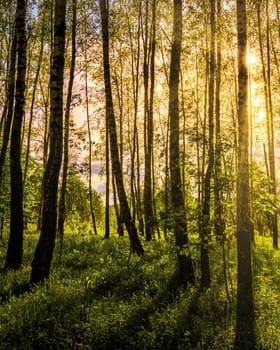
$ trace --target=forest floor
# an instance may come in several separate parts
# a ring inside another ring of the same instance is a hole
[[[24,265],[21,271],[8,271],[0,273],[0,349],[114,349],[147,350],[152,349],[233,349],[235,328],[236,278],[236,254],[235,241],[231,242],[225,265],[223,259],[222,248],[214,243],[210,245],[212,287],[202,293],[196,285],[182,290],[175,287],[173,281],[176,254],[171,244],[164,241],[154,241],[150,243],[144,243],[145,254],[142,258],[130,253],[128,239],[112,238],[107,241],[95,236],[77,235],[66,235],[62,257],[60,262],[57,247],[54,255],[50,280],[47,284],[34,287],[27,291],[28,283],[30,277],[32,256],[38,239],[38,234],[26,234],[24,244]],[[280,252],[272,249],[270,239],[259,238],[253,253],[254,267],[255,328],[256,349],[280,350]],[[7,242],[0,242],[0,265],[4,265]],[[225,287],[225,270],[227,278],[228,294]],[[198,259],[198,253],[194,252],[194,259]]]

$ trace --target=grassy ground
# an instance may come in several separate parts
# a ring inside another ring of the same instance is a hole
[[[34,287],[30,292],[25,292],[30,276],[30,265],[38,236],[34,234],[27,234],[25,238],[25,253],[23,270],[16,272],[10,271],[0,274],[0,349],[142,349],[233,349],[236,293],[235,287],[236,273],[235,245],[233,241],[227,262],[228,298],[224,283],[222,251],[221,247],[211,246],[212,287],[202,294],[197,287],[192,287],[187,290],[177,290],[171,281],[175,270],[175,255],[172,246],[163,241],[156,241],[145,245],[145,254],[142,258],[129,254],[129,246],[127,240],[114,238],[107,240],[92,236],[66,235],[65,240],[64,252],[60,263],[56,252],[54,257],[49,285]],[[280,309],[278,305],[280,294],[280,253],[271,249],[268,240],[260,240],[254,253],[255,307],[257,349],[280,350]],[[6,242],[0,246],[0,264],[3,265],[6,249]]]

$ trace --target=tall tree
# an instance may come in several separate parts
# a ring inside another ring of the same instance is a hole
[[[178,263],[178,268],[177,279],[178,283],[184,285],[194,282],[194,272],[190,252],[188,251],[189,247],[186,217],[182,184],[180,170],[179,143],[179,99],[178,92],[180,65],[180,61],[182,44],[182,0],[174,0],[173,4],[174,8],[173,21],[173,40],[171,50],[170,72],[169,81],[169,111],[168,109],[170,124],[169,160],[171,187],[171,197],[174,222],[174,231],[177,249]]]
[[[222,196],[222,183],[221,179],[222,173],[222,151],[221,128],[221,123],[220,116],[221,118],[220,107],[221,79],[222,52],[221,41],[221,31],[219,30],[216,37],[216,65],[215,88],[215,149],[214,172],[214,196],[215,200],[214,213],[214,227],[215,235],[218,240],[224,240],[224,231],[225,225],[222,213],[223,213]],[[221,21],[221,0],[217,0],[217,22],[220,27]]]
[[[108,124],[106,119],[105,134],[105,167],[106,179],[105,206],[105,233],[104,238],[109,238],[110,236],[110,149],[108,129]],[[118,208],[117,211],[116,215],[117,219],[118,221],[119,219]],[[114,178],[112,178],[112,182],[114,183]],[[114,193],[115,195],[115,190]]]
[[[155,53],[156,17],[156,1],[152,0],[152,4],[151,29],[150,38],[148,38],[148,20],[149,10],[147,1],[145,37],[144,54],[144,74],[145,96],[145,128],[144,132],[145,146],[145,163],[144,186],[144,206],[145,230],[146,240],[150,241],[152,238],[155,224],[154,219],[153,201],[152,178],[152,166],[153,144],[153,121],[154,99],[155,62]],[[150,47],[148,47],[148,42],[150,42]],[[150,94],[149,91],[149,84],[150,86]]]
[[[85,92],[86,114],[87,128],[89,145],[88,162],[88,181],[89,195],[90,209],[93,228],[95,234],[97,234],[97,229],[95,216],[94,212],[93,199],[92,178],[92,139],[90,123],[89,101],[88,82],[88,66],[87,45],[87,39],[85,42],[84,48],[84,52],[85,68],[84,66],[85,74]]]
[[[48,154],[50,138],[50,117],[49,119],[50,111],[50,90],[51,80],[52,78],[50,73],[49,79],[45,79],[45,75],[41,74],[39,77],[40,92],[42,96],[43,102],[43,122],[44,126],[43,141],[43,152],[42,157],[43,165],[43,169],[46,169],[46,166],[48,158]],[[48,61],[47,65],[42,65],[42,70],[45,66],[49,67],[47,71],[51,69],[53,58],[54,36],[53,30],[54,4],[54,0],[50,0],[45,2],[46,8],[48,11],[49,20],[50,24],[49,36],[49,54]],[[39,211],[37,226],[37,231],[41,230],[42,226],[42,220],[43,198],[43,191],[44,193],[43,182],[40,189],[39,208],[38,213]]]
[[[72,0],[72,18],[71,49],[71,54],[70,73],[68,87],[64,120],[64,129],[63,152],[63,156],[62,177],[60,193],[58,211],[58,233],[60,237],[60,257],[61,255],[62,246],[64,234],[65,208],[65,200],[67,181],[68,172],[69,150],[69,142],[70,120],[70,113],[72,97],[72,92],[74,80],[75,67],[76,55],[76,30],[77,24],[76,17],[77,9],[76,0]]]
[[[35,76],[33,84],[33,88],[30,107],[30,113],[28,129],[27,134],[27,139],[26,152],[24,169],[23,174],[23,183],[25,183],[28,168],[30,152],[31,138],[32,128],[34,116],[34,112],[36,96],[39,78],[40,73],[43,59],[44,48],[45,38],[45,34],[46,28],[45,30],[46,22],[46,9],[44,5],[43,3],[42,10],[42,18],[40,13],[41,24],[40,43],[40,47],[39,52],[37,58],[37,66],[35,74]]]
[[[17,4],[15,24],[16,51],[17,63],[17,72],[15,98],[15,103],[13,120],[10,147],[10,162],[11,184],[11,206],[10,229],[10,234],[6,258],[5,267],[8,268],[19,269],[22,263],[23,247],[23,187],[21,163],[21,133],[24,113],[25,97],[26,54],[26,32],[25,28],[26,8],[26,0],[18,0]]]
[[[270,28],[269,9],[269,5],[268,0],[265,0],[266,34],[265,32],[266,40],[266,46],[263,42],[263,39],[261,27],[261,2],[257,2],[257,12],[258,34],[261,61],[262,67],[262,71],[264,86],[264,95],[265,101],[266,119],[267,139],[268,151],[268,175],[271,181],[270,192],[274,199],[274,204],[276,208],[276,181],[275,158],[274,123],[274,115],[272,99],[271,78],[270,46]],[[277,211],[275,210],[271,215],[271,226],[273,238],[273,247],[278,249],[278,224]],[[265,50],[266,52],[266,60],[265,57]]]
[[[16,67],[17,52],[16,43],[16,33],[14,32],[10,51],[9,60],[9,71],[8,75],[7,94],[6,100],[4,108],[2,115],[2,118],[4,126],[1,149],[0,154],[0,180],[2,176],[6,155],[10,138],[11,128],[13,118],[14,108],[15,81]]]
[[[106,116],[109,130],[110,148],[112,168],[115,178],[118,195],[120,203],[122,217],[126,227],[129,237],[132,251],[140,255],[144,253],[143,248],[139,239],[135,223],[132,219],[124,187],[121,164],[120,162],[115,118],[113,104],[111,84],[109,50],[109,25],[108,21],[109,13],[109,3],[105,0],[99,0],[102,28],[103,50],[103,64],[105,88],[106,106]]]
[[[140,36],[143,31],[141,28],[143,14],[142,7],[142,1],[139,1],[138,8],[139,6],[139,15],[136,23],[137,27],[133,28],[130,17],[128,15],[128,21],[129,37],[131,57],[131,74],[132,80],[133,102],[133,115],[132,138],[130,149],[131,157],[131,163],[130,188],[132,208],[133,211],[132,216],[137,217],[139,230],[140,234],[144,235],[144,224],[142,212],[142,205],[139,172],[140,163],[139,158],[139,136],[138,127],[139,129],[138,111],[140,83],[140,57],[141,51]],[[146,51],[144,46],[144,61]],[[136,36],[132,36],[136,32]]]
[[[215,30],[216,32],[215,14],[216,0],[210,0],[210,25],[211,29],[210,50],[209,76],[208,97],[208,163],[204,181],[204,190],[202,214],[201,241],[201,288],[208,288],[210,285],[210,272],[208,250],[208,243],[211,231],[210,222],[211,188],[211,181],[214,165],[214,108],[215,86]]]
[[[236,328],[235,349],[254,349],[254,313],[251,262],[251,246],[250,233],[251,227],[249,205],[249,140],[248,117],[248,78],[247,55],[247,23],[246,0],[237,0],[237,15],[238,57],[238,147],[237,192],[237,238],[238,260],[238,268],[236,322]]]
[[[57,220],[57,203],[58,181],[62,158],[63,124],[63,86],[64,64],[65,26],[66,0],[55,0],[54,28],[54,43],[50,76],[50,93],[51,103],[50,126],[50,145],[48,158],[43,179],[43,198],[42,221],[42,225],[40,237],[35,252],[34,258],[32,263],[31,284],[42,282],[49,277],[51,262],[55,243]]]
[[[278,249],[278,219],[276,206],[277,206],[276,180],[275,157],[275,148],[274,115],[274,111],[272,99],[271,74],[271,52],[270,44],[271,40],[270,35],[270,20],[269,1],[267,0],[265,1],[266,17],[266,37],[267,71],[267,88],[268,104],[267,117],[270,131],[268,134],[268,145],[270,174],[271,184],[271,189],[270,189],[274,199],[275,210],[272,214],[272,223],[273,245],[274,248]]]

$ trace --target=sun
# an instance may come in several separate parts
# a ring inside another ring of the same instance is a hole
[[[247,63],[249,67],[251,67],[255,65],[256,65],[256,64],[258,60],[258,59],[253,49],[248,48],[247,53]]]
[[[250,66],[254,66],[257,62],[257,57],[254,55],[252,55],[248,53],[247,56],[247,64]]]

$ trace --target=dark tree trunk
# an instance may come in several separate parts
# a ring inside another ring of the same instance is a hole
[[[236,328],[235,349],[241,349],[243,350],[254,349],[254,316],[253,295],[252,282],[251,259],[250,223],[249,210],[249,172],[248,151],[249,147],[248,143],[249,139],[248,130],[248,72],[246,56],[247,56],[247,27],[246,4],[246,0],[237,0],[237,24],[238,46],[238,129],[239,133],[238,140],[238,157],[237,190],[237,234],[238,266],[237,296],[236,323]]]
[[[148,30],[146,30],[146,42],[151,42],[149,49],[145,51],[150,52],[150,58],[147,52],[146,54],[144,70],[145,76],[144,75],[145,87],[145,131],[144,129],[145,137],[145,164],[144,187],[144,206],[145,228],[146,241],[150,241],[154,234],[155,221],[154,219],[153,200],[152,177],[152,166],[153,144],[153,113],[154,91],[155,69],[155,56],[156,12],[156,1],[154,0],[152,2],[151,35],[150,40],[148,37]],[[148,94],[149,86],[149,79],[150,81],[150,94]],[[146,17],[148,17],[148,8],[147,10]]]
[[[4,127],[3,134],[2,145],[0,153],[0,179],[1,181],[7,150],[10,138],[11,127],[13,118],[14,108],[14,103],[15,83],[16,61],[17,50],[16,43],[16,34],[14,34],[11,47],[9,62],[8,86],[7,91],[7,97],[2,117],[4,121]]]
[[[76,53],[76,17],[76,0],[72,0],[72,39],[71,37],[72,45],[70,72],[67,96],[65,113],[64,122],[64,130],[63,153],[63,158],[62,177],[60,193],[59,201],[58,220],[58,232],[60,239],[60,256],[61,258],[64,233],[65,211],[65,200],[67,181],[68,171],[69,149],[69,140],[70,118],[70,113],[72,96],[72,92],[74,80],[75,65]]]
[[[186,285],[194,282],[194,273],[189,248],[186,216],[180,170],[179,147],[179,105],[178,90],[180,66],[180,60],[182,40],[182,0],[174,0],[174,10],[173,39],[171,51],[170,73],[169,84],[169,107],[170,129],[170,141],[169,145],[170,149],[170,156],[169,160],[170,166],[171,192],[171,197],[174,222],[174,231],[176,243],[178,250],[178,269],[177,280],[179,284]]]
[[[10,149],[10,161],[11,183],[11,206],[10,229],[10,234],[7,253],[6,257],[5,268],[19,269],[22,263],[23,249],[23,188],[21,162],[21,132],[24,113],[25,97],[26,54],[26,34],[25,30],[26,4],[25,0],[18,0],[17,4],[16,15],[15,29],[17,64],[17,73],[15,99],[14,115],[13,119]]]
[[[120,208],[123,220],[126,226],[131,244],[132,251],[140,255],[144,254],[144,251],[138,236],[137,230],[131,216],[130,210],[125,192],[122,174],[122,170],[119,157],[118,142],[117,138],[115,117],[114,113],[111,86],[109,54],[109,43],[108,20],[108,5],[106,0],[99,0],[100,8],[102,28],[103,48],[103,60],[104,76],[106,100],[106,114],[109,130],[110,145],[112,168],[115,177],[117,190],[120,203]]]
[[[121,214],[121,210],[119,210],[119,206],[117,200],[117,193],[115,179],[113,175],[112,178],[113,196],[114,205],[115,215],[117,222],[117,231],[119,236],[122,237],[124,236],[124,225],[123,220]]]
[[[62,158],[62,142],[63,120],[63,85],[64,63],[65,31],[65,22],[66,0],[56,0],[55,5],[54,34],[54,45],[52,58],[50,95],[51,99],[50,132],[50,145],[49,154],[43,180],[43,198],[42,221],[42,225],[40,237],[35,252],[34,258],[32,263],[31,284],[40,283],[49,277],[51,262],[55,243],[57,220],[57,203],[58,181]]]

